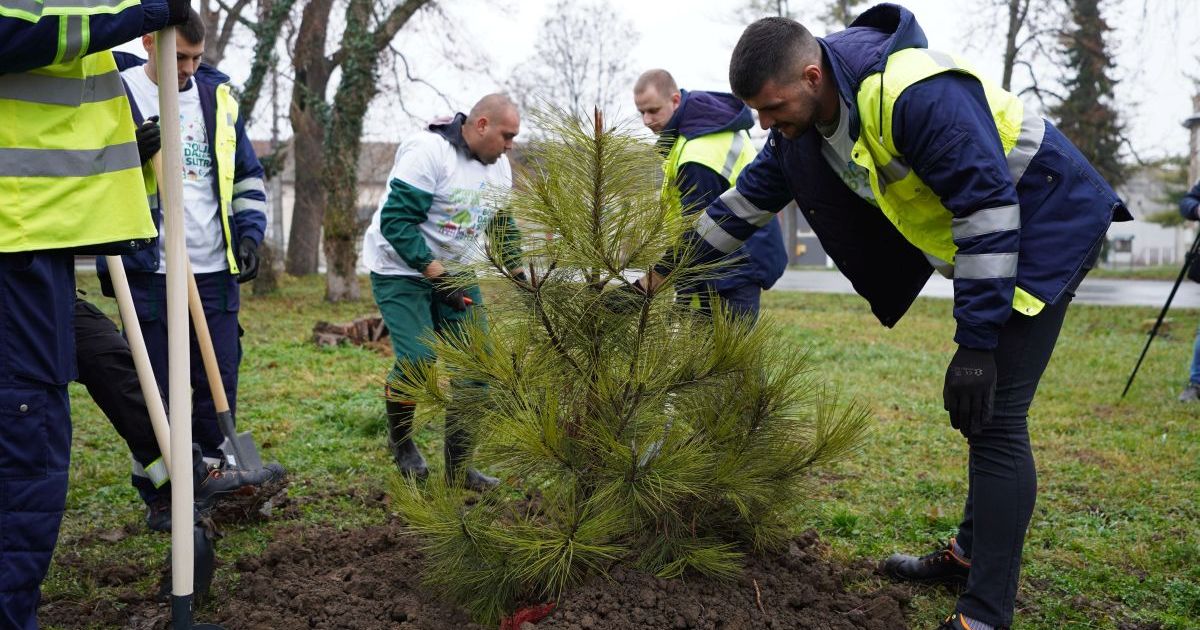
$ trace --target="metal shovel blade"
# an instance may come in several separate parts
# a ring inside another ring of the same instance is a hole
[[[258,449],[249,431],[237,432],[230,411],[218,412],[218,424],[225,438],[220,447],[225,456],[227,462],[232,467],[247,470],[259,470],[263,468],[263,463]]]

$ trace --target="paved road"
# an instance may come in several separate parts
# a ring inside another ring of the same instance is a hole
[[[1080,303],[1117,306],[1142,306],[1161,307],[1165,302],[1173,283],[1164,281],[1103,279],[1085,279],[1077,293],[1076,302]],[[788,270],[776,284],[773,290],[805,291],[828,293],[854,293],[850,283],[837,271],[808,271]],[[1200,286],[1185,279],[1172,303],[1172,308],[1200,308]],[[922,290],[921,297],[952,298],[952,282],[935,273]]]

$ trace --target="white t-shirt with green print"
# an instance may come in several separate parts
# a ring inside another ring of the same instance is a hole
[[[485,165],[454,146],[438,133],[423,131],[405,141],[398,147],[393,168],[389,177],[389,188],[384,194],[364,236],[363,257],[366,268],[375,273],[385,275],[420,276],[420,272],[406,264],[385,237],[381,228],[381,216],[398,179],[421,197],[428,199],[422,192],[432,197],[426,218],[418,228],[434,259],[452,263],[473,263],[483,259],[483,247],[486,229],[494,211],[487,202],[496,192],[510,188],[512,183],[511,167],[506,156],[502,156],[493,164]]]

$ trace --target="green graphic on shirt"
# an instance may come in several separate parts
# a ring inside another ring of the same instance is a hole
[[[435,222],[439,233],[453,239],[458,240],[476,237],[490,218],[491,214],[483,205],[483,182],[478,190],[466,189],[456,189],[449,194],[453,206],[446,208],[446,213],[451,213],[455,208],[459,208],[447,219]]]

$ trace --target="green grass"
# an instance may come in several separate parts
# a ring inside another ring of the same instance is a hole
[[[1178,276],[1182,262],[1175,264],[1132,268],[1119,266],[1111,268],[1097,268],[1089,273],[1089,278],[1128,279],[1135,280],[1161,280],[1174,281]]]
[[[1018,614],[1020,629],[1115,628],[1122,622],[1160,622],[1167,629],[1200,628],[1200,407],[1183,405],[1173,400],[1185,377],[1192,346],[1189,326],[1175,336],[1157,339],[1127,400],[1119,401],[1119,392],[1145,339],[1140,322],[1155,315],[1154,309],[1077,306],[1073,307],[1031,413],[1030,425],[1038,464],[1040,494],[1027,542]],[[966,444],[948,425],[940,400],[942,374],[953,349],[950,301],[920,300],[894,331],[880,327],[860,298],[772,291],[763,300],[767,314],[785,323],[785,341],[810,354],[819,371],[846,396],[867,403],[877,420],[860,453],[823,473],[810,506],[796,515],[795,529],[816,528],[839,560],[876,559],[896,550],[922,551],[954,532],[965,491]],[[279,295],[264,299],[244,293],[242,319],[246,331],[239,398],[239,423],[251,429],[269,457],[283,462],[293,474],[292,496],[305,497],[301,521],[352,528],[389,518],[384,510],[363,508],[347,491],[386,489],[392,471],[385,446],[381,391],[390,358],[359,348],[317,349],[308,338],[316,320],[346,321],[375,311],[371,301],[339,305],[324,304],[320,280],[285,280]],[[71,386],[75,424],[70,495],[56,559],[78,552],[83,562],[55,563],[44,589],[49,597],[114,600],[122,589],[100,585],[99,568],[114,565],[158,566],[167,553],[167,536],[142,533],[142,506],[128,483],[128,456],[124,445],[81,387]],[[236,558],[261,552],[280,523],[228,528],[217,549],[223,564],[216,578],[217,592],[234,587]],[[910,618],[913,628],[932,628],[953,606],[952,594],[932,588],[914,598]],[[438,432],[428,429],[417,437],[428,455],[436,452]],[[95,535],[127,527],[134,532],[115,542],[101,542]],[[95,277],[80,277],[80,286],[97,296]],[[1175,317],[1189,321],[1200,312],[1179,310]],[[97,297],[97,304],[114,314],[112,301]],[[153,587],[147,579],[131,586],[141,591]]]
[[[1162,622],[1164,628],[1200,628],[1200,408],[1179,404],[1174,397],[1185,381],[1192,348],[1190,333],[1156,341],[1127,400],[1118,397],[1145,338],[1139,324],[1154,313],[1150,308],[1117,308],[1074,305],[1029,416],[1041,489],[1028,537],[1017,621],[1022,628],[1117,628],[1122,621]],[[830,483],[818,485],[814,508],[801,515],[796,525],[816,527],[840,559],[881,558],[895,550],[923,551],[955,532],[966,487],[966,445],[941,410],[942,373],[953,350],[951,304],[948,300],[920,300],[894,331],[879,327],[863,301],[853,297],[771,292],[766,303],[772,316],[786,323],[787,340],[807,350],[826,378],[848,395],[870,404],[878,420],[860,455],[827,471]],[[913,627],[931,627],[954,606],[952,594],[929,589],[913,600]],[[1192,319],[1200,312],[1180,310],[1176,318]]]

